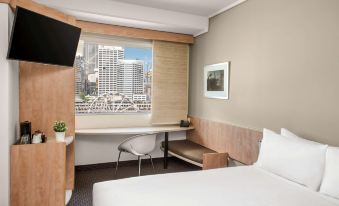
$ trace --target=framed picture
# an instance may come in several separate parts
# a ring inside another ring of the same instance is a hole
[[[206,97],[211,98],[224,99],[228,99],[229,97],[229,62],[225,62],[225,63],[214,64],[212,65],[208,65],[204,67],[204,93]]]

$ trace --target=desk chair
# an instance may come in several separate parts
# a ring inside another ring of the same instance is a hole
[[[152,166],[152,167],[154,171],[154,167],[151,155],[149,154],[155,149],[156,143],[156,134],[142,134],[144,135],[139,135],[133,136],[122,142],[118,147],[119,153],[118,160],[116,166],[115,174],[117,174],[118,166],[120,158],[122,152],[125,152],[138,156],[139,171],[139,175],[140,177],[141,167],[141,157],[144,156],[149,156]]]

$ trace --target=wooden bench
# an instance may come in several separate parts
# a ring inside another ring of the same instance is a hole
[[[175,140],[173,141],[169,141],[168,144],[168,153],[178,158],[190,163],[198,166],[205,170],[206,169],[211,169],[216,168],[227,167],[228,161],[228,154],[226,153],[219,153],[215,151],[193,142],[188,140]],[[164,148],[164,142],[162,142],[162,148]]]

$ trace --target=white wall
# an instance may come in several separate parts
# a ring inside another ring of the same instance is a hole
[[[117,146],[125,139],[129,136],[110,136],[78,135],[75,142],[75,165],[84,165],[101,163],[114,162],[117,160],[118,156]],[[96,128],[119,127],[134,127],[151,126],[151,114],[139,114],[135,115],[131,114],[125,114],[123,115],[86,115],[76,116],[76,128]],[[164,139],[164,134],[159,134],[157,137],[157,143],[156,150],[152,153],[152,157],[163,157],[163,153],[160,149],[160,144]],[[169,134],[169,140],[180,139],[186,139],[186,132],[175,132]],[[131,160],[136,160],[135,156],[127,154],[122,154],[121,159],[122,161]]]
[[[10,29],[13,19],[13,15],[7,4],[0,4],[0,75],[1,79],[0,84],[0,93],[2,97],[2,101],[0,103],[0,140],[0,177],[0,206],[5,206],[9,205],[9,161],[10,157],[9,152],[10,145],[14,143],[17,135],[18,115],[19,108],[18,104],[19,98],[19,79],[18,81],[19,73],[18,65],[16,61],[10,61],[6,60]]]
[[[129,136],[118,136],[77,136],[75,147],[75,153],[76,165],[84,165],[102,163],[112,162],[116,162],[118,157],[118,153],[117,146],[125,139]],[[155,151],[151,154],[153,158],[159,157],[163,157],[163,153],[160,149],[160,144],[164,139],[164,134],[158,134],[157,137],[157,145]],[[180,139],[185,139],[186,136],[184,132],[175,132],[169,134],[169,140]],[[121,161],[134,160],[138,159],[134,156],[126,153],[121,154]]]

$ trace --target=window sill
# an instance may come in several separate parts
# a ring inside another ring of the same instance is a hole
[[[112,116],[127,115],[150,115],[153,113],[151,112],[134,112],[136,113],[128,112],[122,113],[124,112],[120,113],[93,113],[85,114],[87,113],[83,114],[75,114],[76,118],[78,116],[82,117],[87,116]]]

